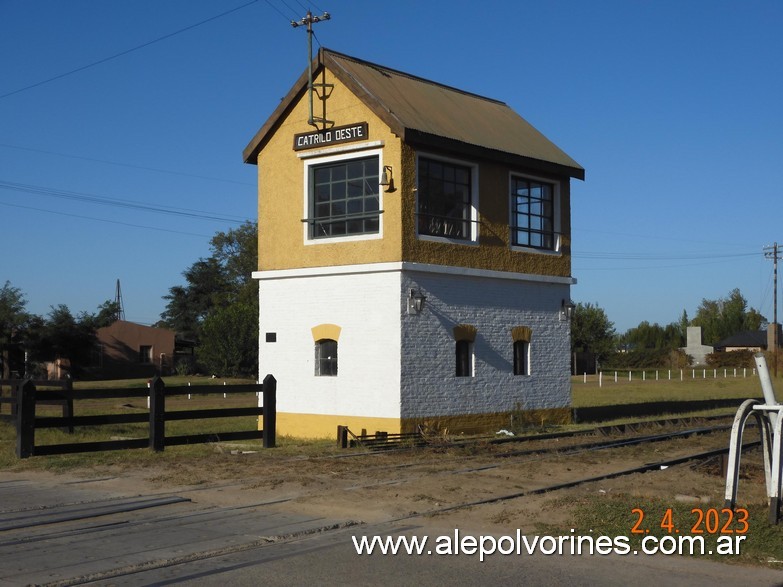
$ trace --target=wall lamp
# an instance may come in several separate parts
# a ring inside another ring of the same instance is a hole
[[[383,169],[379,183],[380,186],[386,187],[386,192],[391,192],[395,191],[393,177],[392,166],[384,165]]]
[[[413,289],[410,289],[407,308],[409,314],[419,314],[423,309],[425,304],[426,298],[421,292]]]
[[[566,301],[564,298],[561,302],[560,321],[570,321],[572,318],[575,305],[571,300]]]

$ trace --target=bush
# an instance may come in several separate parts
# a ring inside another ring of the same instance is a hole
[[[643,349],[626,352],[617,352],[609,356],[607,360],[601,365],[601,369],[627,370],[663,368],[680,369],[689,366],[689,358],[682,350],[660,349]]]
[[[715,368],[755,368],[754,358],[755,352],[750,350],[737,350],[735,351],[726,351],[710,353],[706,355],[706,361],[708,366]]]

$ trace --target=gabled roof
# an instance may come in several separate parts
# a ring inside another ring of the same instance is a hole
[[[536,129],[504,103],[322,48],[313,64],[314,77],[324,66],[366,105],[406,143],[457,151],[584,179],[584,169]],[[245,163],[255,163],[258,154],[278,125],[282,117],[307,90],[308,75],[306,70],[243,152]]]
[[[756,347],[767,348],[767,334],[765,331],[757,330],[755,331],[746,331],[737,333],[714,344],[715,349],[731,347],[741,347],[754,348]]]

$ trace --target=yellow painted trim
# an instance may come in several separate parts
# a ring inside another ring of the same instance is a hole
[[[314,341],[317,342],[320,340],[328,339],[338,341],[341,331],[341,327],[334,324],[322,324],[312,328],[311,330]]]
[[[477,332],[477,328],[475,326],[466,324],[459,324],[453,328],[453,335],[455,340],[458,341],[464,340],[465,341],[474,342],[476,337]]]
[[[363,428],[369,434],[373,434],[378,431],[382,431],[392,434],[400,433],[400,418],[362,417],[358,416],[327,415],[292,413],[284,413],[278,412],[276,423],[278,436],[290,436],[300,438],[328,438],[336,440],[337,436],[337,426],[348,426],[351,432],[358,436]]]
[[[528,327],[524,326],[518,326],[512,328],[511,333],[513,341],[516,342],[520,341],[531,342],[532,334],[532,329]]]
[[[298,438],[327,438],[337,440],[337,426],[347,426],[353,434],[358,436],[364,428],[369,435],[381,431],[393,434],[404,432],[415,432],[421,429],[430,435],[447,434],[479,434],[494,433],[501,429],[534,429],[546,424],[567,424],[572,422],[572,410],[568,407],[550,409],[515,411],[496,413],[418,418],[390,418],[277,412],[277,435],[282,436],[290,436]]]

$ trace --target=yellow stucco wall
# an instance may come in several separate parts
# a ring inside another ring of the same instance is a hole
[[[571,273],[570,208],[569,179],[560,182],[560,213],[561,251],[553,254],[511,250],[509,224],[509,172],[515,172],[554,180],[558,179],[523,169],[448,153],[444,155],[479,164],[479,244],[439,242],[416,237],[416,149],[402,142],[376,115],[327,71],[316,80],[336,85],[327,101],[326,116],[338,126],[367,121],[369,142],[382,141],[382,163],[392,166],[395,188],[393,192],[382,191],[382,238],[332,242],[321,240],[305,244],[302,219],[307,216],[304,189],[304,162],[292,148],[294,135],[315,130],[308,123],[308,100],[306,91],[284,117],[258,156],[259,196],[259,270],[270,270],[405,261],[471,268],[568,277]],[[321,102],[316,99],[314,109],[316,116],[321,114]]]
[[[415,193],[406,199],[404,209],[403,256],[406,261],[492,270],[566,277],[571,276],[570,203],[570,182],[566,179],[551,177],[521,168],[516,168],[454,154],[449,154],[454,158],[478,165],[479,183],[478,247],[473,243],[463,243],[440,242],[416,236]],[[557,253],[525,252],[511,249],[510,218],[510,174],[512,173],[536,177],[560,183],[560,214],[561,250]],[[416,150],[407,145],[403,145],[403,156],[405,185],[416,185]],[[432,151],[424,151],[423,155],[433,155]]]
[[[315,129],[307,123],[309,111],[308,98],[305,92],[261,151],[258,158],[259,190],[259,270],[271,270],[400,261],[401,257],[400,200],[402,189],[389,193],[383,191],[381,205],[384,212],[381,216],[383,238],[358,240],[336,243],[320,240],[310,244],[304,243],[302,219],[307,217],[304,189],[304,161],[296,155],[315,151],[293,151],[294,134],[311,132]],[[400,156],[401,142],[378,117],[327,71],[325,81],[335,85],[328,99],[326,116],[338,126],[368,121],[368,142],[383,141],[382,163],[393,167],[395,184],[399,185],[397,174],[401,168]],[[316,117],[321,113],[321,103],[316,98],[314,109]],[[366,141],[338,145],[350,148]],[[318,81],[325,79],[319,76]]]

